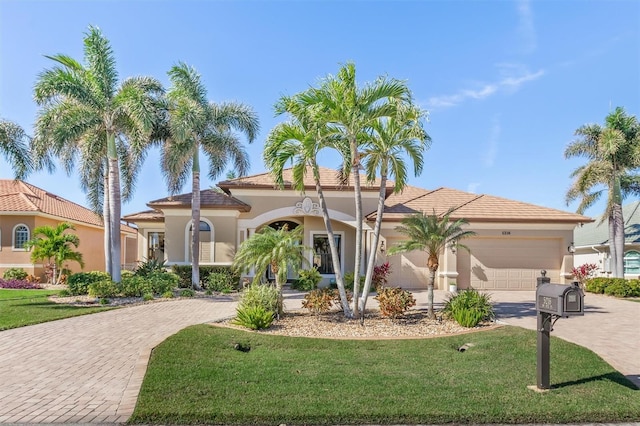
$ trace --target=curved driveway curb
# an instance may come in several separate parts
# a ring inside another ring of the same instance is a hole
[[[234,315],[236,305],[231,298],[185,299],[147,304],[24,327],[0,332],[0,423],[115,423],[126,422],[133,412],[152,348],[171,335],[188,326],[222,319]]]

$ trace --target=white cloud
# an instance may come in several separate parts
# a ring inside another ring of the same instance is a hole
[[[468,100],[481,100],[493,95],[501,91],[514,92],[524,84],[531,81],[537,80],[545,74],[545,70],[539,70],[535,72],[530,72],[521,66],[510,64],[498,64],[501,76],[498,81],[491,83],[481,83],[477,89],[463,89],[454,94],[438,96],[429,98],[426,103],[426,108],[431,109],[446,108],[458,105]]]
[[[478,182],[473,182],[469,183],[467,188],[467,192],[472,193],[476,193],[477,189],[480,185],[480,183]]]
[[[501,133],[500,115],[494,116],[490,134],[486,149],[483,155],[483,162],[485,167],[489,168],[494,165],[498,150],[499,141]]]
[[[522,42],[522,49],[523,53],[531,53],[535,51],[537,46],[537,38],[531,6],[530,0],[520,0],[517,4],[517,9],[519,21],[517,30]]]

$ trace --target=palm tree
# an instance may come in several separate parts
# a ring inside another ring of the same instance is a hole
[[[69,260],[77,262],[84,268],[84,264],[82,254],[74,250],[79,246],[79,239],[77,235],[64,232],[68,230],[75,230],[75,228],[71,223],[62,222],[55,227],[49,226],[41,226],[34,229],[35,238],[28,241],[24,244],[26,249],[32,249],[31,256],[32,262],[45,260],[53,267],[52,271],[51,282],[58,285],[62,276],[63,267],[63,263]]]
[[[55,62],[55,67],[40,74],[35,85],[35,100],[41,107],[36,124],[36,134],[32,144],[36,162],[40,164],[50,156],[59,158],[68,173],[74,170],[75,161],[80,160],[81,184],[89,194],[91,205],[97,211],[101,206],[105,225],[105,257],[112,260],[107,267],[114,281],[119,282],[121,269],[120,261],[121,171],[126,190],[125,196],[131,191],[137,170],[126,167],[121,169],[121,163],[140,165],[146,148],[151,141],[161,113],[162,85],[155,79],[147,77],[135,77],[126,79],[119,84],[114,55],[109,42],[96,27],[90,27],[84,38],[84,66],[67,55],[47,56]]]
[[[354,272],[354,294],[359,292],[359,281],[363,227],[363,219],[360,174],[361,168],[361,159],[360,146],[364,141],[362,137],[367,130],[378,118],[394,116],[396,104],[388,101],[394,100],[402,103],[411,101],[411,94],[406,83],[398,80],[380,77],[373,83],[359,88],[357,84],[355,63],[348,63],[341,67],[336,76],[327,76],[322,82],[319,88],[312,88],[296,96],[300,108],[313,107],[314,120],[325,125],[338,136],[342,137],[348,146],[348,150],[340,150],[343,154],[348,152],[346,159],[345,181],[352,174],[354,182],[356,237]],[[354,299],[354,314],[358,315],[358,304]]]
[[[241,244],[234,260],[234,268],[244,273],[251,268],[255,268],[254,284],[260,283],[268,269],[272,272],[275,277],[276,288],[279,294],[278,307],[278,315],[282,314],[283,308],[282,286],[286,281],[289,267],[299,268],[302,263],[307,261],[304,252],[311,249],[301,244],[304,235],[302,225],[290,231],[287,225],[278,230],[268,226],[263,228]]]
[[[614,277],[624,277],[624,220],[622,210],[622,202],[630,194],[640,194],[640,175],[635,173],[640,164],[640,125],[636,117],[627,115],[622,107],[618,107],[606,117],[604,128],[597,124],[583,125],[574,132],[579,138],[568,145],[565,151],[565,158],[587,157],[588,163],[574,170],[570,176],[575,180],[566,195],[567,204],[579,198],[580,201],[577,212],[582,213],[600,199],[605,192],[607,193],[607,205],[601,221],[608,217],[610,254],[613,261],[612,273]]]
[[[406,186],[408,177],[406,159],[413,163],[413,172],[416,177],[421,174],[423,166],[423,152],[429,147],[431,139],[424,129],[422,123],[425,113],[417,107],[400,105],[396,117],[380,118],[372,125],[370,138],[364,147],[362,153],[368,182],[375,182],[378,170],[380,174],[380,188],[374,228],[372,248],[369,254],[362,295],[359,299],[361,319],[364,319],[364,313],[369,292],[371,287],[378,245],[386,195],[386,186],[388,178],[392,176],[395,180],[394,193],[400,193]]]
[[[29,139],[22,128],[18,125],[8,120],[0,119],[0,151],[7,159],[13,168],[16,179],[24,179],[31,170],[31,161],[28,147]]]
[[[270,132],[263,152],[263,156],[266,166],[271,172],[278,187],[284,188],[283,171],[288,162],[292,160],[293,188],[301,192],[305,190],[304,178],[307,173],[311,172],[313,177],[326,230],[331,253],[333,267],[343,310],[347,318],[352,316],[346,293],[334,234],[323,189],[320,183],[320,170],[316,159],[320,151],[333,145],[327,135],[326,127],[316,125],[308,116],[308,111],[298,110],[293,106],[294,99],[290,97],[282,97],[276,107],[278,113],[291,112],[291,122],[280,123]]]
[[[168,125],[169,135],[163,146],[162,161],[162,170],[168,182],[170,193],[180,192],[190,174],[192,178],[192,235],[191,242],[192,264],[192,284],[195,289],[200,289],[199,266],[200,180],[200,151],[202,150],[209,160],[208,177],[214,179],[224,172],[227,163],[231,161],[240,177],[246,173],[249,166],[248,158],[239,138],[233,131],[237,130],[245,134],[251,144],[259,130],[258,117],[250,107],[237,103],[212,103],[207,100],[207,91],[195,69],[183,63],[179,63],[168,72],[172,85],[167,94],[169,113]]]
[[[434,318],[433,301],[433,295],[435,276],[439,266],[439,256],[446,247],[452,247],[469,249],[458,241],[476,234],[473,232],[462,228],[469,223],[463,218],[452,221],[450,217],[455,209],[451,208],[440,218],[434,211],[432,215],[427,215],[423,212],[412,215],[402,220],[402,224],[394,229],[409,238],[389,248],[389,254],[391,255],[418,250],[427,252],[427,267],[429,271],[428,282],[428,310],[427,314],[429,318]]]

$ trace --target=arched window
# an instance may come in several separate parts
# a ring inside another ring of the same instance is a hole
[[[19,224],[14,227],[13,232],[13,250],[25,250],[24,246],[26,242],[30,239],[30,233],[29,228],[23,224]]]
[[[640,275],[640,252],[636,251],[627,251],[624,256],[624,274],[636,275]]]
[[[201,219],[199,226],[199,263],[203,264],[212,263],[214,262],[214,247],[215,249],[213,226],[211,222],[207,219]],[[185,230],[185,258],[188,262],[192,262],[191,240],[192,238],[193,226],[191,222],[189,222]]]

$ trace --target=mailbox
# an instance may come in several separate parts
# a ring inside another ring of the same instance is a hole
[[[542,284],[538,286],[536,293],[536,311],[548,313],[562,317],[576,316],[580,316],[584,315],[584,309],[583,302],[584,294],[575,282],[573,285],[549,284]]]

